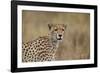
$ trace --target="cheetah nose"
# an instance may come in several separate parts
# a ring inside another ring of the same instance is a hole
[[[62,37],[62,35],[59,35],[59,37]]]

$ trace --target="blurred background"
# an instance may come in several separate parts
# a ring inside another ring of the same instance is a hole
[[[90,14],[86,13],[79,13],[63,12],[55,12],[39,11],[31,11],[23,10],[22,13],[22,42],[27,42],[35,39],[39,37],[40,36],[44,36],[49,34],[48,24],[67,24],[67,30],[66,28],[65,33],[63,41],[59,46],[59,47],[56,54],[56,60],[74,60],[85,59],[89,59],[90,57]]]

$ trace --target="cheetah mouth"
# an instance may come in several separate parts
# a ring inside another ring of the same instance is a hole
[[[62,38],[57,38],[57,40],[62,40]]]

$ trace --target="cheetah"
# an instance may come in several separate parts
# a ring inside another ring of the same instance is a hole
[[[22,44],[22,62],[37,62],[50,61],[54,61],[55,60],[55,56],[58,46],[59,48],[59,44],[63,39],[64,34],[66,27],[66,25],[64,24],[48,24],[48,25],[50,32],[48,36],[39,37],[36,39]]]

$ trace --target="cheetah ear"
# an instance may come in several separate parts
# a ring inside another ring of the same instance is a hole
[[[49,29],[50,31],[53,24],[48,24]]]

